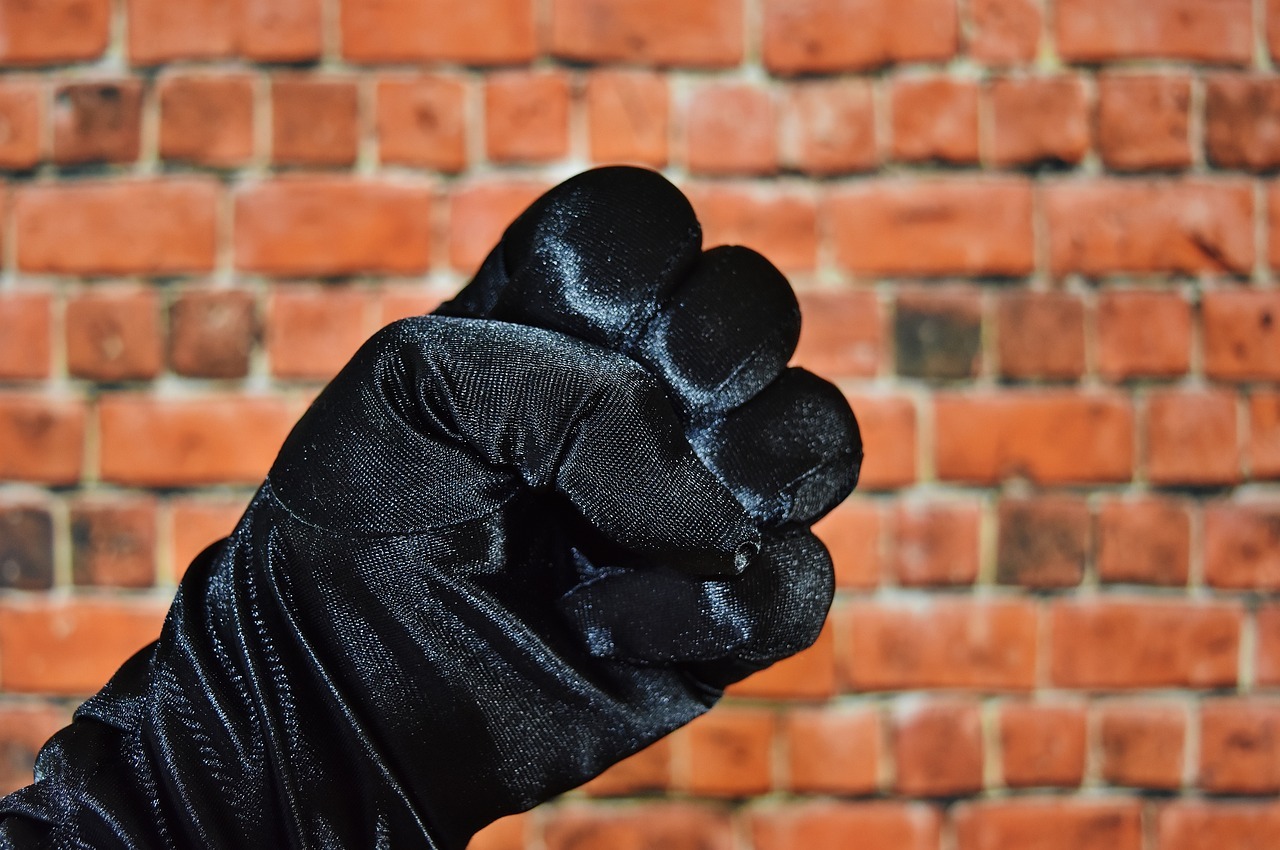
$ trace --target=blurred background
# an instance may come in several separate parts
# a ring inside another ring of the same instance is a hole
[[[859,492],[818,527],[834,554],[840,590],[827,628],[815,648],[738,686],[721,708],[565,799],[493,826],[472,845],[489,850],[1239,850],[1280,846],[1280,185],[1280,2],[1272,0],[241,0],[0,0],[0,777],[7,788],[27,783],[35,749],[132,652],[153,638],[185,564],[231,527],[300,410],[365,337],[384,322],[429,309],[465,282],[508,221],[545,187],[596,162],[633,162],[660,168],[692,196],[710,244],[747,243],[773,259],[800,291],[805,324],[798,361],[842,384],[861,421],[868,455]]]

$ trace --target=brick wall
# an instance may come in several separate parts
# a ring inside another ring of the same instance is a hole
[[[807,308],[800,361],[842,383],[861,419],[869,455],[859,493],[819,527],[835,554],[840,587],[831,622],[814,649],[742,685],[723,707],[563,801],[494,827],[476,847],[572,850],[661,847],[706,850],[1226,850],[1280,845],[1280,212],[1280,0],[169,0],[0,0],[0,760],[5,785],[21,784],[34,749],[129,653],[154,635],[178,574],[201,547],[230,528],[288,428],[327,376],[381,323],[428,308],[462,284],[507,221],[544,187],[594,162],[626,160],[662,167],[693,196],[711,242],[742,241],[760,249],[791,275]]]

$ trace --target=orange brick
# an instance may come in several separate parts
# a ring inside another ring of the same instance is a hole
[[[858,422],[865,453],[858,485],[863,491],[894,489],[911,485],[917,478],[916,459],[917,419],[914,401],[910,397],[850,395],[849,399]]]
[[[1034,604],[1021,601],[973,601],[965,599],[935,599],[918,605],[858,603],[841,612],[841,623],[851,641],[842,660],[846,683],[859,690],[896,690],[926,688],[960,688],[980,690],[1028,690],[1035,685],[1038,613]]]
[[[302,411],[299,402],[275,397],[216,395],[178,399],[158,399],[142,395],[120,394],[103,397],[99,404],[100,474],[104,481],[125,485],[153,487],[179,487],[219,483],[258,484],[266,474],[283,440]]]
[[[116,182],[80,182],[62,185],[32,185],[19,190],[13,210],[18,243],[17,262],[21,271],[60,274],[171,274],[212,269],[214,262],[220,189],[215,182],[201,178],[177,178],[161,180],[132,180]]]
[[[1209,78],[1206,90],[1205,111],[1205,143],[1208,159],[1217,166],[1262,171],[1273,169],[1280,165],[1280,79],[1259,76],[1221,75]]]
[[[892,552],[890,564],[898,584],[904,586],[939,586],[972,584],[977,580],[979,565],[980,504],[974,501],[920,503],[909,501],[899,505],[895,516]]]
[[[0,327],[5,328],[0,338],[0,380],[39,379],[49,376],[52,344],[51,339],[52,299],[48,293],[38,291],[8,290],[0,293]]]
[[[381,327],[403,318],[428,314],[437,308],[444,299],[440,293],[424,290],[420,284],[403,284],[382,286],[378,302],[378,319],[376,325]]]
[[[1134,500],[1115,498],[1102,503],[1098,518],[1097,566],[1100,579],[1105,582],[1134,583],[1184,587],[1188,579],[1190,555],[1190,517],[1185,505],[1172,500],[1153,498]]]
[[[284,76],[273,79],[271,92],[273,121],[272,142],[272,158],[277,164],[318,166],[331,165],[350,165],[356,159],[358,144],[358,97],[356,83],[347,80],[329,79],[308,76]]]
[[[1280,392],[1257,390],[1251,394],[1249,402],[1250,430],[1249,445],[1249,460],[1251,477],[1255,479],[1271,479],[1280,478]],[[5,358],[0,354],[0,362]]]
[[[955,807],[953,815],[957,850],[1000,850],[1004,848],[1034,848],[1038,850],[1079,850],[1086,847],[1113,850],[1139,850],[1143,847],[1140,803],[1128,801],[1055,799],[1051,798],[1029,798],[1016,800],[963,803]]]
[[[1256,679],[1259,684],[1265,686],[1274,686],[1280,684],[1280,603],[1271,602],[1261,605],[1258,610],[1256,618],[1257,629],[1256,668]]]
[[[573,61],[608,63],[620,62],[662,66],[721,67],[737,65],[742,60],[744,23],[742,4],[733,0],[707,0],[694,4],[670,0],[635,0],[622,4],[601,0],[554,0],[551,4],[550,49],[554,56]]]
[[[751,698],[811,700],[829,698],[836,693],[835,641],[831,625],[827,623],[812,646],[759,672],[729,687],[727,692],[732,695]]]
[[[939,394],[934,401],[936,468],[939,479],[990,484],[1010,477],[1024,477],[1041,484],[1129,481],[1133,470],[1134,415],[1129,399],[1119,394],[1027,391],[972,394]]]
[[[76,585],[139,588],[153,586],[156,576],[156,507],[153,499],[113,497],[110,501],[101,497],[93,499],[82,498],[73,503],[70,513],[72,552],[72,577]]]
[[[899,704],[893,715],[893,749],[896,767],[895,792],[901,795],[923,797],[957,796],[976,792],[982,788],[983,755],[981,722],[978,705],[971,701],[931,701],[923,704]]]
[[[1097,139],[1099,154],[1108,168],[1115,170],[1181,169],[1191,165],[1189,121],[1191,91],[1190,78],[1184,75],[1103,74],[1098,79]]]
[[[1024,379],[1028,378],[1072,380],[1084,375],[1085,364],[1084,306],[1077,296],[1061,292],[1008,291],[1000,295],[997,310],[997,336],[1000,373],[1006,377]]]
[[[978,156],[978,88],[972,81],[956,80],[945,77],[895,79],[891,91],[893,154],[895,159],[911,162],[934,161],[956,164],[976,163]]]
[[[851,499],[844,502],[816,524],[812,529],[826,546],[832,558],[837,589],[875,588],[879,583],[882,518],[880,511],[875,502]]]
[[[54,485],[66,485],[78,482],[83,467],[86,421],[86,412],[82,402],[68,398],[10,394],[2,394],[0,398],[0,480],[30,481]]]
[[[1125,689],[1168,687],[1222,687],[1236,684],[1242,612],[1237,605],[1226,603],[1169,602],[1109,598],[1097,601],[1059,601],[1052,607],[1050,658],[1052,682],[1057,686],[1072,688]]]
[[[753,847],[757,850],[842,850],[849,847],[850,838],[855,836],[859,850],[939,850],[942,818],[934,808],[922,804],[883,801],[865,802],[816,801],[763,808],[752,813],[750,824]]]
[[[459,80],[438,75],[382,79],[377,86],[377,132],[382,162],[431,168],[447,172],[463,171],[467,163],[466,138],[465,85]]]
[[[1221,380],[1244,381],[1280,381],[1280,291],[1264,291],[1245,288],[1234,288],[1204,292],[1202,299],[1202,310],[1204,333],[1204,367],[1207,374]]]
[[[23,170],[32,168],[39,163],[43,154],[41,130],[45,120],[44,94],[41,84],[37,81],[15,77],[0,81],[0,127],[5,128],[0,134],[0,169]]]
[[[570,92],[568,76],[560,72],[511,71],[489,75],[485,88],[485,143],[488,157],[495,162],[515,163],[548,162],[564,157],[569,151],[569,114]]]
[[[33,768],[36,755],[45,742],[56,732],[71,722],[71,714],[67,709],[53,704],[38,703],[34,704],[16,704],[0,707],[0,751],[5,755],[0,767],[0,793],[8,794],[30,784],[33,780]]]
[[[1173,377],[1185,374],[1189,370],[1192,329],[1191,305],[1180,293],[1139,290],[1104,290],[1099,296],[1097,306],[1097,369],[1105,377],[1112,380],[1155,377]]]
[[[216,167],[232,167],[246,163],[254,152],[254,106],[253,78],[247,75],[192,75],[163,77],[159,85],[160,130],[159,143],[160,154],[164,159]]]
[[[764,36],[763,57],[767,69],[780,73],[821,73],[874,68],[894,62],[945,60],[953,56],[957,49],[958,25],[956,4],[944,0],[815,0],[798,4],[790,0],[766,0],[764,7]]]
[[[884,180],[833,191],[828,204],[829,225],[836,244],[836,260],[844,268],[863,275],[982,275],[1019,276],[1029,273],[1034,266],[1030,185],[1025,180],[1013,178],[981,179],[947,178],[927,180]]]
[[[544,833],[546,850],[645,850],[649,848],[697,847],[701,850],[730,850],[734,845],[729,812],[685,803],[660,802],[615,809],[597,806],[572,805],[557,807],[548,812]]]
[[[1205,509],[1204,547],[1205,579],[1211,586],[1229,589],[1248,589],[1271,590],[1280,589],[1280,505],[1265,502],[1253,503],[1221,502],[1211,504]]]
[[[608,768],[605,772],[583,786],[583,791],[593,797],[632,796],[639,794],[665,791],[669,788],[671,777],[671,738],[664,738]]]
[[[1280,843],[1280,805],[1270,801],[1249,803],[1237,801],[1215,802],[1181,800],[1162,807],[1159,812],[1157,836],[1160,850],[1248,850],[1252,847],[1267,847]]]
[[[793,82],[785,89],[780,128],[780,157],[783,165],[813,175],[821,176],[871,170],[880,162],[876,142],[875,118],[871,84],[867,81],[842,79],[838,81],[812,80]]]
[[[499,240],[508,225],[548,188],[545,184],[526,181],[491,181],[462,184],[455,188],[450,199],[449,244],[450,263],[455,269],[468,273],[474,273]]]
[[[1055,4],[1054,29],[1060,54],[1068,61],[1095,62],[1131,58],[1167,58],[1219,63],[1245,64],[1252,58],[1253,40],[1250,0],[1062,0]]]
[[[1248,272],[1255,256],[1252,234],[1252,199],[1249,184],[1239,181],[1185,181],[1168,182],[1072,181],[1046,186],[1044,197],[1049,237],[1050,267],[1056,273],[1079,272],[1090,275],[1124,272]]]
[[[1153,393],[1148,400],[1146,419],[1146,465],[1149,478],[1154,483],[1164,485],[1211,485],[1230,484],[1240,479],[1240,450],[1237,437],[1237,399],[1235,393],[1221,390],[1186,391],[1170,390]]]
[[[321,0],[239,0],[238,33],[238,47],[241,54],[256,60],[266,62],[298,62],[320,58],[322,47],[322,15]]]
[[[59,87],[55,96],[53,115],[53,154],[59,164],[128,163],[138,159],[141,144],[142,86],[138,80],[101,81],[67,84]]]
[[[529,0],[475,0],[469,3],[465,14],[459,14],[454,0],[348,0],[340,5],[340,21],[343,55],[350,61],[366,63],[427,62],[454,62],[469,65],[491,65],[528,62],[536,53],[534,3]]]
[[[1089,509],[1083,498],[1065,495],[1040,495],[1031,497],[1002,499],[999,506],[999,529],[996,570],[998,582],[1038,588],[1072,587],[1079,584],[1083,577],[1089,550]]]
[[[172,557],[167,574],[175,581],[179,581],[188,567],[200,553],[213,543],[228,536],[234,529],[245,509],[248,498],[235,499],[221,497],[217,498],[186,498],[173,500],[168,515]]]
[[[811,197],[804,194],[773,190],[767,191],[718,184],[689,188],[688,196],[702,225],[704,249],[726,244],[748,246],[763,255],[782,270],[789,272],[813,270],[816,264],[818,241],[816,204]]]
[[[1084,775],[1086,746],[1086,719],[1084,709],[1074,705],[1030,703],[1008,703],[1000,709],[999,724],[1004,784],[1015,788],[1044,786],[1079,787]]]
[[[1029,63],[1038,53],[1042,23],[1040,5],[1033,0],[974,0],[969,5],[970,25],[967,52],[977,60],[988,65],[1012,65]]]
[[[99,690],[119,666],[138,650],[158,637],[168,604],[153,599],[133,601],[94,599],[76,599],[67,601],[8,601],[0,605],[0,686],[9,692],[40,693],[63,696],[82,696]]]
[[[236,196],[234,244],[237,268],[281,277],[370,273],[421,273],[429,266],[431,237],[431,192],[423,186],[399,183],[365,182],[342,177],[302,177],[291,179],[279,179],[246,187]]]
[[[1199,786],[1210,793],[1253,794],[1275,794],[1280,791],[1280,702],[1272,700],[1225,698],[1205,701],[1201,710]]]
[[[127,0],[126,11],[128,23],[128,51],[131,62],[136,65],[154,65],[177,59],[208,59],[230,55],[234,49],[236,38],[235,16],[228,13],[227,4],[218,0]]]
[[[875,793],[878,786],[878,767],[881,757],[881,724],[879,714],[873,709],[812,708],[795,710],[787,714],[785,722],[788,786],[793,793],[807,793],[849,795],[866,795]]]
[[[266,325],[266,346],[272,374],[280,378],[329,380],[346,363],[374,329],[370,320],[373,304],[367,292],[352,288],[286,285],[276,288],[268,305]]]
[[[992,155],[995,164],[1007,166],[1025,166],[1046,163],[1078,164],[1089,148],[1090,126],[1085,88],[1081,79],[1072,75],[1053,78],[1009,78],[996,80],[989,89],[994,130]]]
[[[65,330],[67,342],[67,368],[72,375],[106,381],[153,378],[162,368],[162,336],[158,300],[154,291],[130,286],[114,286],[89,291],[70,298],[65,311]]]
[[[481,829],[467,844],[468,850],[527,850],[532,817],[528,812],[503,817]]]
[[[0,41],[0,62],[15,65],[42,65],[93,59],[102,55],[108,44],[112,12],[112,0],[43,0],[33,3],[22,0],[0,0],[0,17],[5,23],[5,38]]]
[[[680,784],[688,792],[700,796],[723,797],[745,797],[765,793],[772,788],[771,752],[776,731],[776,721],[772,713],[764,710],[726,707],[699,717],[678,733],[680,743],[687,747],[688,774]]]
[[[1179,705],[1154,702],[1105,703],[1100,712],[1101,750],[1101,774],[1104,780],[1113,785],[1164,790],[1177,790],[1182,784],[1184,742],[1188,731],[1186,713]]]
[[[703,174],[767,175],[776,171],[778,164],[777,138],[778,134],[776,107],[768,90],[744,84],[711,83],[700,86],[690,97],[685,118],[687,162],[691,172]]]
[[[593,161],[602,163],[621,162],[638,163],[660,168],[668,163],[668,141],[670,133],[669,104],[670,100],[667,81],[661,74],[637,70],[601,70],[592,72],[587,79],[585,96],[590,153]]]
[[[869,290],[847,291],[802,291],[798,297],[803,318],[800,338],[794,362],[830,379],[845,377],[873,377],[879,370],[885,333],[883,316],[875,293]]]

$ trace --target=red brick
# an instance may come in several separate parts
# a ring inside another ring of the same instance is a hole
[[[1205,579],[1211,586],[1232,589],[1252,589],[1273,590],[1280,589],[1280,504],[1219,502],[1206,507],[1204,534]]]
[[[1134,418],[1129,399],[1113,393],[1027,391],[972,394],[939,394],[935,399],[936,468],[939,479],[991,484],[1010,477],[1025,477],[1039,484],[1052,484],[1127,481],[1132,477]]]
[[[1253,380],[1280,381],[1280,290],[1265,291],[1241,288],[1206,291],[1201,299],[1204,329],[1205,372],[1216,379],[1242,381]]]
[[[287,285],[276,288],[268,305],[266,328],[266,346],[272,374],[279,378],[330,379],[346,363],[374,329],[370,321],[373,305],[368,293],[361,289]]]
[[[148,587],[154,584],[156,576],[156,510],[154,499],[113,497],[110,501],[100,497],[92,500],[82,498],[72,505],[70,514],[72,553],[72,578],[77,585],[135,588]]]
[[[699,717],[678,733],[679,743],[687,749],[687,758],[683,760],[688,772],[678,784],[693,795],[716,797],[747,797],[765,793],[772,788],[772,749],[777,726],[774,714],[768,710],[725,707]]]
[[[166,575],[178,581],[195,558],[206,548],[217,541],[228,536],[234,529],[244,511],[247,498],[235,499],[220,497],[215,499],[203,498],[187,498],[173,501],[168,514],[169,522],[168,534],[172,556]]]
[[[726,67],[738,65],[743,56],[744,24],[742,4],[733,0],[707,0],[694,4],[670,0],[634,0],[622,4],[605,0],[554,0],[551,4],[550,49],[554,56],[573,61],[609,63],[616,62],[663,66]]]
[[[119,666],[138,650],[158,637],[167,606],[155,600],[130,601],[98,599],[75,599],[60,601],[8,601],[0,605],[0,687],[9,692],[50,694],[64,696],[81,696],[99,690]]]
[[[553,161],[564,157],[569,152],[569,119],[570,89],[568,76],[558,71],[510,71],[492,74],[487,78],[485,88],[485,148],[490,160],[503,163],[532,163]]]
[[[465,14],[460,14],[453,0],[347,0],[341,4],[339,23],[344,57],[354,62],[377,63],[431,61],[455,62],[470,65],[487,65],[528,62],[536,53],[534,3],[530,0],[477,0],[468,4]]]
[[[545,825],[545,850],[652,850],[657,847],[675,850],[732,850],[734,843],[729,813],[720,809],[675,802],[659,802],[614,809],[597,806],[567,805],[548,810]]]
[[[272,83],[272,158],[276,164],[319,166],[352,164],[356,157],[359,140],[358,117],[359,110],[356,83],[346,80],[321,78],[309,76],[285,76],[275,78]]]
[[[936,850],[940,847],[941,819],[935,808],[921,804],[883,801],[865,802],[817,801],[757,809],[749,821],[754,850],[846,850],[854,838],[859,850]]]
[[[1190,78],[1184,75],[1155,75],[1105,74],[1098,77],[1097,142],[1100,157],[1109,169],[1128,171],[1186,168],[1192,163],[1189,132]]]
[[[849,400],[856,413],[866,457],[861,468],[859,486],[863,491],[901,488],[913,484],[917,479],[916,459],[917,419],[914,399],[904,396],[890,396],[850,395]]]
[[[10,501],[0,502],[0,587],[8,589],[29,590],[49,590],[54,584],[54,525],[53,518],[47,506],[37,501]]]
[[[981,367],[983,300],[981,290],[974,286],[960,284],[934,285],[899,289],[894,312],[893,332],[896,373],[903,376],[936,379],[955,379],[976,377]]]
[[[153,290],[126,285],[87,291],[68,300],[65,315],[68,371],[74,376],[106,381],[154,378],[162,367],[162,336],[158,300]]]
[[[1266,39],[1273,59],[1280,58],[1280,0],[1267,0],[1265,11],[1266,15]]]
[[[1101,758],[1101,776],[1108,784],[1159,790],[1176,790],[1182,785],[1184,744],[1187,732],[1186,712],[1176,704],[1153,702],[1118,702],[1104,704],[1100,712]]]
[[[727,244],[748,246],[762,254],[784,272],[812,271],[817,263],[818,236],[816,204],[811,196],[795,192],[756,189],[718,183],[689,189],[688,194],[703,228],[703,248]]]
[[[60,274],[171,274],[212,269],[214,262],[220,189],[215,182],[201,178],[177,178],[161,180],[136,180],[28,186],[18,192],[14,207],[18,267],[25,272]]]
[[[975,163],[978,158],[978,88],[972,81],[951,79],[946,77],[915,78],[909,77],[894,80],[891,91],[893,153],[894,159],[911,162],[936,161],[955,164]]]
[[[957,850],[1004,850],[1014,848],[1041,850],[1080,850],[1085,847],[1112,850],[1142,850],[1141,806],[1136,802],[1101,800],[1072,800],[1045,798],[1029,798],[1018,800],[964,803],[953,809]]]
[[[1035,605],[1018,600],[977,602],[966,599],[937,599],[916,604],[854,604],[841,614],[841,624],[851,641],[843,660],[845,680],[857,690],[896,690],[922,688],[958,688],[988,690],[1027,690],[1035,685],[1038,617]]]
[[[1097,305],[1097,370],[1106,378],[1115,381],[1137,378],[1175,377],[1186,373],[1189,367],[1192,331],[1191,306],[1181,293],[1140,290],[1104,290],[1099,295]]]
[[[1030,703],[1008,703],[1001,708],[999,719],[999,733],[1001,745],[1003,778],[1006,786],[1015,788],[1044,786],[1079,787],[1084,775],[1086,744],[1086,719],[1084,709],[1071,705]]]
[[[1015,290],[1002,293],[998,302],[997,319],[998,354],[1001,374],[1006,377],[1021,379],[1076,379],[1083,375],[1085,367],[1084,307],[1078,296],[1062,292],[1036,292]]]
[[[428,314],[438,307],[445,298],[440,292],[425,291],[420,284],[393,284],[382,287],[378,300],[376,326],[381,327],[403,318]]]
[[[770,92],[752,85],[731,83],[713,83],[700,86],[690,97],[685,117],[685,139],[687,163],[691,172],[705,174],[767,175],[776,171],[778,164],[777,138],[778,134],[776,109]]]
[[[1251,477],[1255,479],[1280,479],[1280,392],[1275,391],[1257,390],[1251,394],[1249,402],[1250,417],[1249,460]],[[0,354],[0,362],[5,358]]]
[[[5,328],[0,338],[0,380],[37,379],[47,377],[50,372],[52,299],[48,293],[36,291],[8,290],[0,293],[0,327]]]
[[[879,161],[876,139],[872,84],[865,80],[842,79],[838,81],[810,80],[791,83],[784,91],[780,129],[780,157],[783,165],[817,177],[875,169]]]
[[[1206,701],[1201,707],[1200,766],[1198,785],[1211,793],[1254,794],[1274,794],[1280,791],[1280,703],[1273,700],[1227,698]]]
[[[1029,64],[1038,54],[1042,20],[1040,5],[1033,0],[972,0],[969,6],[970,24],[967,47],[968,54],[986,65],[1006,65]]]
[[[985,275],[1020,276],[1030,272],[1034,266],[1030,185],[1025,180],[1010,178],[982,179],[948,178],[927,180],[885,180],[833,191],[829,203],[830,229],[836,242],[836,262],[850,271],[867,275]]]
[[[1218,803],[1189,800],[1181,800],[1162,807],[1159,813],[1157,839],[1160,850],[1253,850],[1280,844],[1280,806],[1273,802],[1259,803],[1232,802]]]
[[[490,181],[465,184],[456,187],[450,200],[449,245],[450,262],[454,269],[470,274],[474,272],[497,243],[508,225],[548,187],[544,183],[525,181]]]
[[[1166,390],[1152,393],[1148,400],[1146,431],[1146,463],[1149,480],[1159,485],[1197,485],[1206,486],[1230,484],[1240,479],[1240,449],[1237,436],[1237,397],[1232,391],[1212,390]]]
[[[278,276],[338,275],[366,273],[419,273],[427,269],[430,259],[431,227],[431,192],[421,185],[383,182],[363,182],[347,178],[300,177],[253,184],[237,194],[235,209],[235,251],[237,268]]]
[[[583,791],[594,797],[627,796],[664,791],[669,788],[671,779],[671,739],[662,739],[612,766],[603,773],[583,786]]]
[[[525,850],[529,847],[528,836],[531,830],[532,815],[528,812],[503,817],[481,829],[467,844],[467,850]]]
[[[829,623],[823,629],[812,646],[729,687],[727,692],[731,695],[749,698],[804,700],[824,699],[834,696],[837,690],[834,634]]]
[[[126,0],[126,13],[128,24],[128,53],[134,65],[153,65],[177,59],[204,59],[226,56],[232,53],[235,45],[235,16],[228,13],[227,4],[218,0]]]
[[[238,0],[238,47],[241,54],[259,61],[276,62],[299,62],[319,58],[322,50],[322,0]]]
[[[1253,44],[1250,0],[1061,0],[1055,6],[1054,26],[1059,54],[1068,61],[1091,62],[1130,58],[1166,58],[1218,63],[1246,64],[1252,58]]]
[[[42,87],[38,81],[19,78],[10,78],[0,82],[0,169],[21,170],[33,168],[41,160],[43,151],[41,131],[45,118],[45,111]]]
[[[808,0],[798,3],[791,0],[765,0],[763,60],[769,70],[781,73],[817,73],[874,68],[894,62],[945,60],[953,56],[957,50],[958,28],[956,4],[947,0]]]
[[[1186,272],[1221,271],[1245,273],[1251,269],[1254,256],[1252,232],[1252,197],[1249,185],[1239,181],[1184,181],[1170,182],[1073,181],[1047,186],[1044,195],[1049,235],[1050,265],[1054,273],[1078,272],[1093,275],[1122,272]]]
[[[45,742],[56,732],[71,721],[70,711],[51,704],[16,704],[0,707],[0,793],[7,794],[32,783],[33,768],[36,755]]]
[[[982,788],[983,754],[981,720],[977,703],[969,702],[899,702],[893,717],[893,749],[896,768],[894,791],[901,795],[923,797],[953,796],[977,792]]]
[[[1051,614],[1051,674],[1054,685],[1071,688],[1126,689],[1169,687],[1222,687],[1236,684],[1242,614],[1238,605],[1223,603],[1168,602],[1109,598],[1095,601],[1064,600],[1054,605]]]
[[[802,291],[798,297],[803,318],[800,338],[795,357],[797,363],[829,378],[854,377],[873,377],[879,370],[885,334],[883,315],[875,293],[868,289],[843,291]]]
[[[1207,82],[1205,105],[1205,140],[1207,156],[1216,166],[1261,171],[1280,167],[1280,79],[1232,75],[1211,77]]]
[[[1271,602],[1259,606],[1256,618],[1256,665],[1255,672],[1257,684],[1264,686],[1273,686],[1280,685],[1280,603]]]
[[[467,166],[465,86],[460,80],[441,76],[417,76],[380,80],[377,90],[377,132],[382,162],[396,164],[425,167],[447,172],[460,172]]]
[[[159,152],[163,159],[215,167],[232,167],[244,164],[252,157],[254,146],[254,94],[252,76],[237,75],[189,75],[164,77],[159,84],[159,107],[160,111]]]
[[[1185,586],[1188,581],[1190,553],[1190,518],[1185,505],[1172,500],[1153,498],[1134,500],[1114,498],[1103,502],[1098,517],[1097,567],[1100,579],[1104,582],[1148,584],[1168,586]]]
[[[881,513],[875,501],[847,500],[813,526],[813,531],[823,542],[832,556],[837,589],[863,589],[874,588],[879,584],[881,552]]]
[[[591,159],[595,162],[633,162],[660,168],[668,163],[668,141],[670,133],[670,97],[666,78],[660,74],[641,70],[610,69],[591,72],[587,79],[585,94],[587,125]]]
[[[81,402],[67,398],[9,394],[0,395],[0,480],[31,481],[54,485],[74,484],[79,480],[83,466],[86,419],[85,409]]]
[[[0,0],[0,20],[4,21],[5,38],[0,41],[0,62],[13,65],[40,65],[92,59],[101,56],[108,44],[112,11],[112,0],[41,0],[35,3],[28,0]]]
[[[1047,163],[1078,164],[1089,148],[1090,126],[1086,93],[1081,78],[1071,76],[1050,78],[1012,78],[995,80],[990,89],[993,130],[993,159],[996,164],[1006,166],[1026,166]]]
[[[979,549],[981,506],[977,501],[920,503],[909,501],[899,505],[895,516],[891,566],[898,585],[921,587],[973,584],[977,580],[980,555]]]
[[[1080,497],[1064,495],[1044,495],[1024,498],[1005,498],[999,504],[999,534],[997,548],[997,581],[1002,584],[1014,584],[1037,588],[1058,588],[1078,585],[1083,577],[1089,550],[1089,532],[1090,520],[1088,504]]]
[[[880,716],[876,710],[869,708],[848,709],[825,707],[795,710],[788,713],[785,723],[788,787],[794,793],[853,795],[875,794],[878,786],[878,767],[882,756]]]
[[[53,155],[59,164],[128,163],[137,160],[140,152],[143,90],[141,82],[136,80],[118,80],[65,84],[57,89],[52,117],[53,129]]]
[[[258,336],[258,325],[255,313],[255,297],[251,291],[238,289],[194,289],[180,293],[172,303],[169,313],[169,362],[175,372],[188,377],[239,378],[248,375],[251,354]]]
[[[115,484],[157,487],[178,487],[219,483],[258,484],[267,472],[283,440],[302,411],[299,402],[275,397],[236,396],[227,394],[177,399],[161,399],[132,394],[104,395],[99,404],[100,473],[103,480]]]

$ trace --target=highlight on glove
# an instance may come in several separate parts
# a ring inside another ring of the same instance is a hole
[[[302,416],[233,534],[200,554],[183,580],[159,639],[133,657],[39,754],[36,782],[0,803],[0,846],[22,848],[463,847],[480,827],[578,785],[708,710],[730,684],[810,645],[820,630],[834,591],[830,560],[809,527],[853,490],[862,454],[855,418],[836,387],[788,363],[798,338],[800,313],[788,283],[766,259],[744,247],[702,250],[700,227],[686,198],[655,172],[615,166],[586,172],[547,192],[511,225],[469,286],[433,315],[396,322],[371,338]]]

